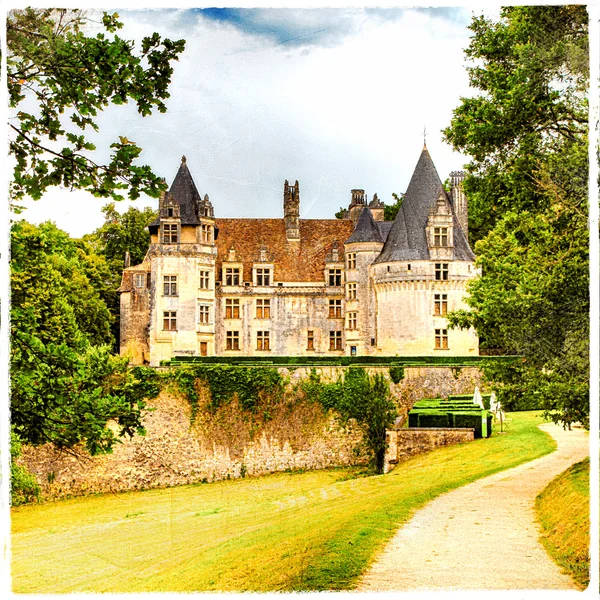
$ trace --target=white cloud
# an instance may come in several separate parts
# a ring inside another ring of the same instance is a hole
[[[409,10],[393,14],[359,10],[339,12],[339,44],[330,34],[319,43],[279,43],[277,35],[255,35],[229,22],[209,20],[188,11],[119,11],[125,24],[120,37],[137,40],[155,30],[167,37],[188,40],[185,53],[175,67],[167,113],[141,119],[133,106],[110,108],[101,115],[97,146],[105,148],[121,134],[143,146],[142,160],[171,183],[184,153],[190,169],[201,194],[208,193],[219,217],[276,217],[281,215],[283,179],[300,180],[302,216],[314,218],[331,218],[338,208],[349,203],[351,189],[359,186],[389,202],[392,192],[404,192],[422,147],[423,126],[427,126],[427,144],[442,179],[467,161],[441,142],[440,130],[447,126],[461,95],[469,95],[462,50],[468,44],[467,11],[438,14]],[[23,215],[35,223],[50,217],[75,236],[100,226],[102,201],[83,193],[53,190]],[[272,26],[293,31],[322,27],[325,16],[330,19],[333,31],[337,21],[321,11],[278,11]],[[257,24],[268,29],[268,13],[255,15]],[[138,201],[135,206],[156,205],[156,200]]]

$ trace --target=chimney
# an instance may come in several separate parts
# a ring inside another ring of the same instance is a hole
[[[284,181],[284,218],[286,230],[286,236],[288,241],[300,241],[299,220],[299,207],[300,203],[299,184],[297,180],[293,186],[289,184],[287,180]]]
[[[130,255],[129,251],[126,251],[125,253],[124,264],[124,268],[129,268],[130,266]]]
[[[468,242],[468,201],[463,189],[463,183],[466,176],[464,171],[455,171],[450,173],[451,189],[451,198],[454,211],[465,236]]]
[[[351,189],[351,202],[349,206],[349,216],[352,221],[354,228],[362,211],[362,208],[366,206],[366,195],[364,189]]]

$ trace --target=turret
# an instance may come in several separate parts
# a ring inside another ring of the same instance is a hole
[[[286,236],[288,241],[300,241],[300,219],[299,215],[300,211],[300,201],[299,184],[297,180],[293,186],[289,184],[287,180],[284,181],[284,216],[286,231]]]

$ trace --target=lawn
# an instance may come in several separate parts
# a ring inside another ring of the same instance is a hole
[[[270,591],[350,589],[384,543],[419,508],[438,495],[479,478],[546,454],[556,448],[553,440],[535,426],[542,420],[533,413],[512,413],[507,433],[414,457],[386,475],[366,477],[351,469],[282,474],[192,486],[80,498],[17,508],[12,510],[12,564],[13,590],[18,593],[118,592],[169,591]]]
[[[590,464],[589,458],[572,466],[553,480],[536,499],[536,511],[543,531],[542,542],[551,556],[577,583],[582,590],[588,585],[590,576],[589,546],[590,542],[590,509],[589,472]]]

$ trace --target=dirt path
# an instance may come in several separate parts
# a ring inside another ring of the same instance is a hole
[[[555,476],[588,455],[588,434],[580,429],[566,431],[552,424],[545,424],[540,427],[555,438],[559,448],[549,455],[485,478],[438,497],[416,513],[410,521],[398,531],[359,583],[357,591],[413,590],[500,589],[576,589],[572,580],[561,572],[539,543],[539,529],[535,520],[534,499]]]

